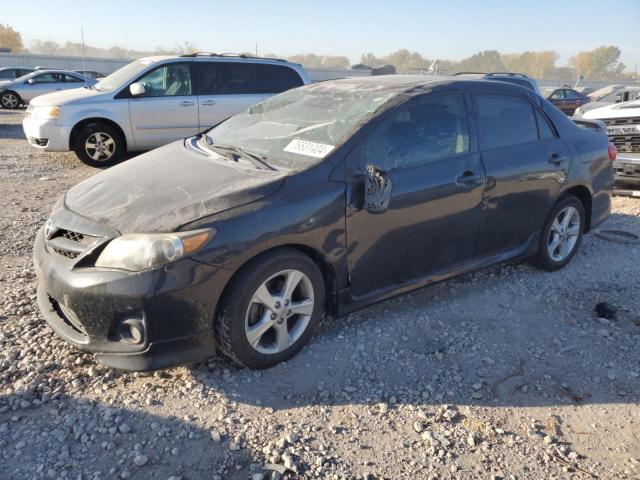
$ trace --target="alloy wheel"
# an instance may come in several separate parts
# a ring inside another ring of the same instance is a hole
[[[246,339],[253,349],[262,354],[276,354],[285,350],[295,343],[303,334],[307,328],[314,310],[314,293],[312,283],[306,275],[298,270],[289,269],[279,272],[264,281],[255,292],[249,304],[245,318],[245,331]]]
[[[551,226],[547,246],[549,255],[554,262],[561,262],[568,258],[572,253],[577,243],[581,229],[581,223],[580,214],[576,208],[572,206],[567,206],[558,212]]]
[[[11,93],[7,93],[2,96],[2,103],[3,107],[11,109],[16,108],[19,104],[19,100],[17,96],[15,94]]]
[[[109,134],[102,132],[96,132],[89,135],[85,142],[85,151],[90,158],[95,161],[105,161],[110,159],[114,154],[116,147],[115,141]]]

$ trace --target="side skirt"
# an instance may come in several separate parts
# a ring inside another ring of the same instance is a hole
[[[433,274],[402,284],[397,284],[388,288],[380,289],[357,297],[352,294],[349,286],[338,291],[338,316],[342,316],[372,304],[380,302],[401,294],[477,270],[493,265],[527,258],[537,253],[539,246],[541,232],[535,232],[521,245],[508,251],[480,259],[474,260],[457,265],[454,269]]]

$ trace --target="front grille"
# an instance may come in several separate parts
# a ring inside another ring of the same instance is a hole
[[[621,164],[623,165],[618,164],[615,169],[615,173],[622,176],[626,175],[627,176],[640,176],[640,165],[630,164]]]
[[[640,117],[627,117],[625,118],[611,118],[603,119],[604,123],[608,126],[632,125],[636,125],[640,124]]]
[[[75,259],[79,256],[89,247],[97,241],[100,237],[90,235],[65,229],[57,229],[47,241],[49,248],[58,255],[68,259]]]
[[[70,259],[74,259],[78,257],[80,252],[76,252],[65,250],[58,248],[53,248],[52,250],[57,254],[66,258]]]
[[[640,153],[640,134],[636,135],[631,135],[627,136],[619,135],[610,135],[609,137],[610,141],[614,144],[619,152]]]
[[[93,236],[81,233],[68,230],[60,229],[57,233],[53,238],[55,238],[59,236],[77,243],[87,246],[93,243],[98,237]]]

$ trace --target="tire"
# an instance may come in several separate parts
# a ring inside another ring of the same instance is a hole
[[[582,202],[576,197],[572,195],[564,195],[556,204],[552,210],[543,228],[539,249],[534,261],[535,265],[547,271],[559,270],[568,264],[576,253],[579,247],[585,227],[585,211]]]
[[[232,280],[219,305],[214,324],[216,341],[222,353],[243,366],[258,369],[271,367],[294,356],[308,343],[324,313],[325,301],[325,287],[322,275],[317,265],[307,256],[294,249],[284,248],[275,252],[259,257],[245,266]],[[296,286],[291,296],[284,295],[288,279]],[[291,313],[287,306],[310,314]],[[258,302],[257,297],[268,299],[266,303]],[[262,286],[266,286],[266,295],[259,295],[259,291],[264,293]],[[313,299],[312,307],[309,306],[309,296]],[[273,310],[265,307],[270,301]],[[296,284],[297,274],[303,274]],[[278,298],[284,301],[272,303]],[[279,342],[286,337],[286,341]]]
[[[103,123],[91,123],[82,127],[75,137],[74,148],[77,157],[84,163],[93,167],[103,167],[112,165],[122,159],[125,150],[123,138],[119,131],[107,124]],[[95,148],[91,148],[90,145],[95,145]]]
[[[0,104],[3,108],[8,109],[17,109],[23,102],[19,95],[12,91],[7,91],[2,93],[0,97]]]

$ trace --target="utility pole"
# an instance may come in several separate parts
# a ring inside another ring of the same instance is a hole
[[[86,49],[84,37],[83,28],[84,27],[80,26],[81,34],[82,49],[83,53],[82,62],[82,66],[83,70],[86,70]],[[86,85],[86,81],[85,79],[85,83]]]

